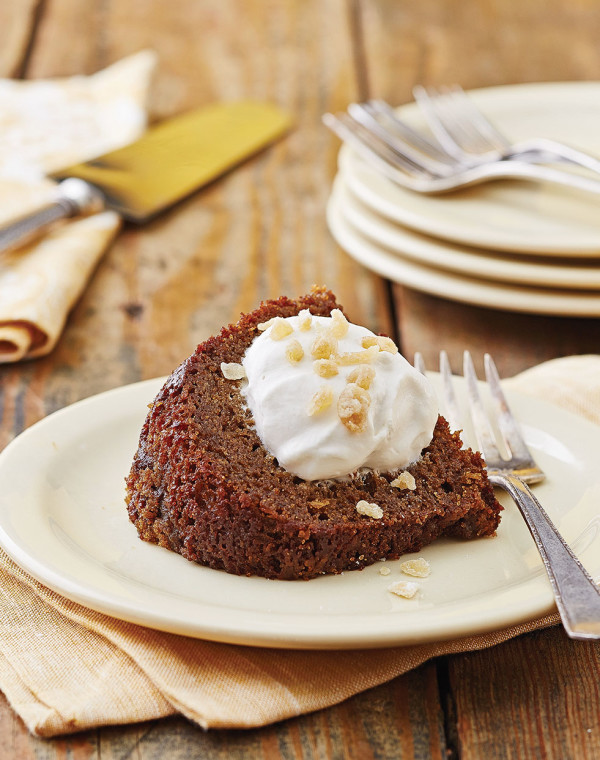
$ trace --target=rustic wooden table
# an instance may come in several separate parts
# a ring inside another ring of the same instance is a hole
[[[126,227],[103,260],[79,303],[55,352],[45,359],[0,368],[0,447],[41,417],[77,399],[127,383],[168,373],[202,340],[265,297],[306,292],[313,283],[325,283],[335,291],[353,320],[396,336],[408,356],[418,347],[433,361],[440,347],[447,347],[456,366],[463,347],[471,348],[479,362],[484,347],[494,353],[505,376],[550,357],[599,350],[600,320],[526,316],[462,305],[388,284],[360,267],[337,248],[326,228],[324,210],[336,164],[338,144],[321,125],[320,115],[370,93],[398,103],[409,101],[413,84],[459,82],[467,88],[525,81],[594,79],[600,71],[600,7],[596,0],[513,0],[456,4],[440,0],[219,0],[147,0],[9,0],[0,5],[0,76],[31,78],[89,73],[143,47],[153,47],[161,57],[151,102],[153,118],[162,118],[206,102],[249,97],[275,101],[293,113],[297,126],[286,139],[143,229]],[[600,758],[600,645],[571,642],[558,628],[524,636],[490,650],[439,659],[336,707],[258,730],[205,732],[181,718],[123,727],[111,727],[50,741],[32,738],[4,700],[0,700],[0,759],[35,758],[451,758],[590,758]]]

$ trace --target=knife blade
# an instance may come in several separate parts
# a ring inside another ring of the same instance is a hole
[[[291,126],[290,116],[273,104],[248,101],[209,105],[170,119],[151,128],[136,142],[101,156],[54,173],[51,178],[58,180],[56,191],[46,206],[14,221],[0,229],[0,251],[20,246],[39,236],[58,220],[107,208],[114,209],[127,220],[140,224],[145,222],[213,180],[284,134]]]

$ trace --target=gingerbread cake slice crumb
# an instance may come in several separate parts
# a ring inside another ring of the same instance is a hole
[[[463,447],[458,433],[451,432],[445,419],[438,416],[431,439],[414,462],[403,469],[419,484],[417,489],[389,487],[395,475],[374,470],[359,470],[334,480],[305,480],[284,469],[261,441],[243,395],[245,384],[231,381],[242,378],[243,358],[255,339],[270,338],[263,331],[281,326],[281,354],[291,372],[301,373],[300,365],[291,367],[285,356],[290,340],[310,335],[303,363],[319,384],[330,385],[339,377],[319,379],[311,364],[317,357],[334,361],[344,378],[357,369],[354,387],[366,394],[342,404],[342,414],[360,429],[363,419],[360,402],[375,393],[383,358],[379,343],[357,352],[340,352],[336,335],[318,351],[329,356],[310,357],[310,348],[319,332],[315,325],[341,307],[329,290],[318,289],[297,299],[281,298],[267,302],[199,345],[192,355],[169,377],[151,405],[127,479],[126,507],[141,539],[177,553],[201,565],[239,575],[257,575],[278,580],[311,579],[323,574],[359,569],[385,559],[392,560],[417,551],[440,536],[469,540],[494,534],[500,520],[500,509],[480,455]],[[337,414],[337,398],[333,393],[328,407],[326,396],[317,400],[314,418],[301,408],[309,426],[331,418],[343,431],[345,427]],[[335,333],[341,335],[346,327],[343,319],[337,315]],[[296,329],[290,332],[288,318],[300,316]],[[364,433],[345,431],[351,442]]]

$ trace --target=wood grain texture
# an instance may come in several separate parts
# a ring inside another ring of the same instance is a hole
[[[27,54],[34,40],[37,16],[39,12],[42,0],[12,0],[0,4],[0,77],[13,78],[20,78],[27,61]]]
[[[423,0],[415,4],[399,3],[394,0],[362,0],[370,86],[373,97],[381,97],[398,104],[412,101],[412,88],[415,84],[436,85],[459,83],[466,88],[482,87],[523,82],[560,81],[597,79],[600,66],[600,52],[597,41],[600,30],[600,7],[595,0],[576,0],[566,3],[561,0],[528,0],[504,2],[485,0],[469,3],[460,13],[457,7],[442,0]]]
[[[504,760],[527,760],[537,758],[552,760],[592,760],[600,756],[600,683],[598,677],[600,666],[600,644],[570,641],[559,627],[546,631],[527,635],[489,650],[452,657],[449,663],[450,679],[456,704],[461,760],[478,760],[482,758],[498,758]]]

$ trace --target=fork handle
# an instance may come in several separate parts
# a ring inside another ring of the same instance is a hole
[[[519,478],[513,475],[504,473],[490,473],[489,480],[509,493],[519,508],[537,545],[554,592],[555,599],[565,630],[570,637],[576,639],[600,639],[600,589],[583,567],[559,533],[529,487]]]
[[[571,188],[596,194],[600,194],[600,182],[599,178],[590,177],[553,167],[534,163],[529,163],[521,159],[514,158],[480,165],[471,169],[465,170],[462,175],[464,185],[477,183],[487,179],[518,179],[540,181]],[[450,190],[453,186],[449,181]]]
[[[539,161],[546,163],[553,161],[563,162],[582,167],[600,175],[600,160],[591,155],[565,144],[546,138],[535,138],[520,142],[510,148],[508,158],[512,160],[522,158]]]

